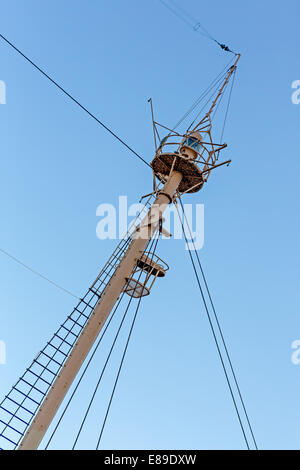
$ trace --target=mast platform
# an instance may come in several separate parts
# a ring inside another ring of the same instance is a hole
[[[179,193],[183,193],[187,192],[192,193],[199,191],[202,187],[204,183],[202,172],[195,162],[181,154],[173,152],[175,153],[157,153],[152,161],[151,166],[156,176],[162,183],[166,182],[171,172],[176,171],[180,172],[183,176],[182,180],[178,188]]]

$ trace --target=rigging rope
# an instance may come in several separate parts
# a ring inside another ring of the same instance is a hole
[[[180,124],[188,117],[205,98],[211,91],[212,90],[216,88],[223,79],[225,76],[229,68],[233,61],[233,57],[224,68],[211,83],[201,94],[195,101],[182,117],[180,119],[173,128],[173,130],[177,129]],[[190,125],[189,128],[191,127]]]
[[[216,84],[215,88],[213,92],[209,97],[205,103],[199,111],[192,122],[188,128],[188,132],[192,126],[193,126],[200,116],[206,107],[211,101],[214,96],[218,91],[217,86],[220,82],[225,77],[226,73],[224,74],[223,74]],[[220,99],[219,101],[213,116],[214,117],[218,108],[220,104]],[[222,98],[224,93],[224,89],[222,95],[221,100]],[[227,87],[227,83],[226,85],[225,89]],[[207,94],[206,95],[207,97]]]
[[[13,44],[5,37],[0,33],[0,37],[19,54],[44,76],[62,92],[76,104],[91,117],[117,140],[145,164],[150,167],[149,163],[131,147],[121,138],[91,112],[76,99],[64,88],[60,85],[43,70],[37,65],[27,56],[19,49]]]
[[[219,332],[230,367],[239,396],[250,431],[256,450],[258,450],[258,448],[256,440],[252,426],[249,417],[242,394],[233,365],[226,342],[216,310],[203,268],[202,264],[194,243],[190,226],[187,219],[184,215],[184,219],[187,225],[194,249],[194,250],[201,273],[214,315]],[[184,210],[183,205],[181,199],[179,199],[181,206],[183,214],[184,214]]]
[[[246,433],[237,404],[231,383],[229,377],[222,353],[216,333],[208,307],[206,301],[197,270],[192,254],[190,249],[188,249],[189,254],[196,279],[203,302],[206,312],[209,323],[217,349],[218,353],[225,376],[226,380],[230,393],[237,416],[244,439],[248,450],[250,450],[250,448]],[[188,246],[188,241],[184,225],[183,220],[180,216],[179,211],[177,205],[176,206],[177,212],[179,217],[187,246]],[[184,210],[183,215],[184,217]]]
[[[175,8],[182,11],[182,8],[178,7],[173,1],[174,6],[173,7],[165,2],[164,0],[160,0],[160,2],[176,16],[184,22],[188,26],[200,34],[209,39],[213,39],[209,34],[201,25],[198,21],[197,25],[192,19],[192,22],[184,17],[183,15],[178,12]],[[200,26],[203,30],[203,32],[199,30]],[[199,28],[196,27],[199,25]]]
[[[202,24],[193,17],[185,10],[180,6],[173,0],[169,0],[179,10],[188,18],[192,21],[193,26],[193,30],[196,31],[200,32],[199,29],[201,28],[207,36],[208,37],[213,40],[215,40],[213,37]]]
[[[237,56],[237,53],[232,50],[225,44],[221,43],[212,36],[207,30],[197,19],[193,17],[180,6],[176,4],[174,0],[169,0],[172,6],[164,1],[165,0],[160,0],[161,3],[176,16],[180,19],[187,25],[195,32],[200,34],[210,40],[214,42],[220,46],[223,51],[229,52]]]
[[[2,253],[22,266],[34,274],[45,280],[52,285],[71,296],[77,299],[77,300],[81,300],[80,297],[53,281],[48,278],[39,272],[27,265],[17,258],[1,248],[0,247],[0,252]]]

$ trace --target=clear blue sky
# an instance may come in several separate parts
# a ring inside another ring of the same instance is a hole
[[[299,135],[300,107],[291,103],[291,82],[300,78],[299,59],[299,2],[295,0],[278,3],[228,0],[208,2],[178,0],[217,37],[242,53],[225,140],[230,146],[223,156],[233,159],[232,165],[216,171],[203,191],[186,198],[186,202],[205,203],[205,246],[200,252],[260,449],[299,449],[299,407],[300,367],[291,363],[291,342],[300,338],[299,277]],[[132,203],[151,190],[151,172],[4,43],[0,42],[0,77],[7,85],[7,105],[0,105],[1,132],[0,187],[1,247],[81,296],[114,248],[115,242],[98,240],[96,236],[96,207],[103,202],[116,203],[119,195],[127,195]],[[228,61],[228,57],[212,43],[191,31],[156,0],[72,1],[2,0],[1,6],[0,31],[123,137],[150,162],[153,155],[152,129],[147,100],[152,95],[159,120],[172,125]],[[156,284],[152,294],[143,303],[102,442],[102,448],[180,448],[219,449],[244,448],[244,444],[183,242],[172,240],[161,243],[160,253],[171,267],[167,277]],[[0,365],[0,395],[4,395],[74,306],[72,299],[0,254],[0,339],[7,343],[7,365]],[[74,422],[79,423],[87,400],[97,379],[103,358],[100,353],[61,432],[53,443],[56,448],[69,447],[74,435]],[[94,448],[101,423],[104,396],[106,401],[116,369],[116,360],[109,373],[79,447]]]

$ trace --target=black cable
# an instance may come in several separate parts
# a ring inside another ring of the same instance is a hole
[[[195,32],[200,34],[210,40],[214,42],[220,46],[223,51],[229,52],[237,56],[237,53],[233,51],[227,46],[221,43],[212,36],[204,27],[201,23],[194,18],[181,7],[177,5],[174,1],[170,0],[173,6],[172,7],[163,0],[159,0],[163,5],[180,19],[186,24]],[[203,31],[199,31],[201,27]]]
[[[24,263],[19,259],[9,253],[1,248],[0,247],[0,252],[2,253],[25,268],[29,271],[51,284],[62,291],[77,299],[77,300],[81,300],[80,297],[63,287],[58,284],[32,268]]]
[[[192,255],[190,249],[188,249],[189,254],[192,264],[195,275],[201,295],[206,312],[207,316],[213,336],[217,349],[218,353],[226,379],[230,393],[234,406],[238,419],[246,445],[248,450],[250,450],[249,444],[242,420],[240,414],[236,401],[230,381],[219,344],[216,334],[214,326],[209,312],[203,291],[198,274]],[[177,206],[176,206],[180,220],[185,239],[187,245],[188,247],[188,242],[184,226],[183,221],[180,216]]]
[[[107,409],[102,426],[98,440],[96,450],[98,450],[102,437],[107,420],[110,409],[114,395],[125,358],[132,333],[136,320],[140,305],[142,297],[140,297],[138,303],[132,323],[127,340],[122,357],[116,378]],[[157,247],[158,241],[162,226],[162,221],[160,218],[159,223],[159,232],[152,255],[151,263],[154,257]]]
[[[5,37],[0,33],[0,38],[1,38],[25,59],[42,74],[61,91],[83,110],[99,124],[108,132],[121,143],[145,164],[150,167],[150,164],[145,160],[134,150],[123,140],[117,135],[108,127],[102,122],[84,106],[68,92],[53,79],[43,70],[30,59],[20,50]]]
[[[193,30],[202,34],[204,34],[199,31],[199,27],[201,27],[201,28],[207,36],[209,38],[216,42],[216,41],[213,37],[201,23],[195,18],[191,15],[184,9],[180,6],[173,0],[169,0],[174,6],[175,7],[183,13],[193,24]]]
[[[194,248],[195,253],[201,273],[212,308],[216,322],[228,361],[240,399],[245,415],[256,450],[258,450],[257,444],[253,430],[246,407],[244,401],[238,381],[236,375],[230,355],[221,326],[214,304],[201,262],[193,240],[191,229],[188,222],[187,218],[184,216]],[[179,199],[183,213],[184,215],[184,210],[183,205],[181,199]]]
[[[161,3],[170,11],[176,16],[184,22],[191,28],[193,29],[194,24],[187,20],[181,15],[173,8],[163,0],[160,0]],[[207,36],[200,32],[203,36],[207,37]]]

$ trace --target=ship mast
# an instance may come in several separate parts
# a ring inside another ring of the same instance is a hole
[[[149,242],[158,229],[162,231],[163,214],[167,207],[184,194],[197,192],[201,189],[208,178],[212,170],[229,161],[217,164],[219,152],[227,145],[214,143],[212,139],[212,113],[221,97],[235,69],[240,56],[238,55],[234,64],[227,72],[226,76],[218,92],[207,113],[192,129],[181,135],[172,131],[160,142],[151,165],[155,181],[159,180],[162,185],[160,190],[155,186],[154,194],[155,199],[147,214],[131,236],[131,240],[105,288],[98,297],[97,302],[89,318],[67,356],[29,425],[17,449],[28,450],[37,449],[49,427],[60,406],[119,298],[124,292],[134,297],[140,297],[149,294],[155,278],[165,275],[166,270],[163,264],[158,262],[154,256],[144,254]],[[145,278],[144,282],[138,282],[134,277],[134,273],[138,270],[145,273]],[[148,281],[152,275],[152,282]],[[159,123],[154,122],[154,127]]]

